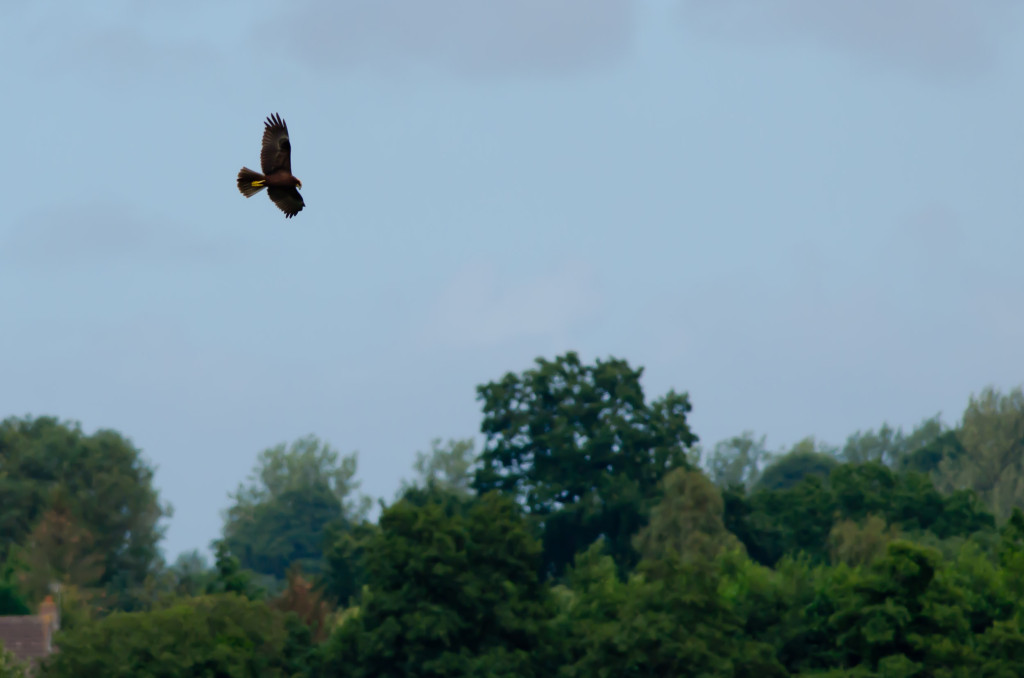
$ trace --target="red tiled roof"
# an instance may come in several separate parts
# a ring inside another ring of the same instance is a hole
[[[34,660],[49,655],[52,651],[49,625],[45,619],[39,616],[27,616],[0,616],[0,641],[6,649],[12,652],[19,661]]]

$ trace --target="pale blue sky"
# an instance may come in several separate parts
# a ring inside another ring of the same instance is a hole
[[[1024,381],[1024,11],[1015,2],[887,1],[597,0],[310,0],[290,2],[67,2],[0,3],[0,116],[8,157],[0,167],[0,415],[53,415],[123,432],[158,466],[156,484],[175,509],[165,546],[169,557],[217,537],[228,492],[246,477],[260,449],[314,432],[344,452],[358,451],[364,492],[389,498],[431,438],[477,436],[480,417],[474,386],[569,350],[643,365],[650,398],[674,388],[691,394],[693,428],[706,444],[751,428],[779,448],[810,434],[834,443],[884,421],[907,427],[936,412],[955,423],[970,394],[990,384],[1007,389]],[[307,209],[289,221],[263,195],[245,201],[233,183],[241,165],[257,166],[263,118],[274,111],[287,121]]]

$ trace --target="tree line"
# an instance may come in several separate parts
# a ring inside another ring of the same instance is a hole
[[[127,438],[111,430],[90,434],[49,416],[0,421],[0,614],[30,614],[46,594],[57,593],[62,615],[59,650],[40,667],[42,676],[276,676],[286,677],[625,676],[1017,676],[1024,665],[1024,395],[1019,387],[1006,394],[990,388],[970,398],[961,420],[950,428],[936,415],[907,432],[887,426],[854,433],[838,448],[808,437],[785,451],[772,451],[750,431],[706,448],[689,426],[690,396],[672,391],[650,400],[641,387],[642,370],[614,357],[588,364],[571,352],[477,387],[484,444],[478,453],[472,440],[436,440],[416,457],[413,476],[372,520],[372,501],[359,493],[356,458],[311,435],[261,452],[251,475],[232,494],[211,564],[198,550],[164,563],[158,550],[170,509],[153,487],[153,470]],[[20,676],[23,668],[0,656],[0,677]]]

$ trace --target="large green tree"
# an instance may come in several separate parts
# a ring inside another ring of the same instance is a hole
[[[685,563],[712,561],[722,550],[739,547],[740,543],[724,526],[723,517],[724,504],[720,492],[702,471],[679,468],[668,473],[662,483],[662,498],[652,509],[649,523],[634,537],[634,544],[643,559],[654,560],[675,556]]]
[[[291,563],[299,563],[306,572],[317,572],[322,569],[325,530],[330,525],[355,523],[362,518],[368,507],[368,498],[355,496],[358,484],[354,479],[357,461],[356,454],[342,456],[328,444],[313,436],[307,436],[287,445],[281,444],[262,452],[247,483],[240,486],[232,496],[234,503],[226,512],[222,541],[240,561],[242,567],[283,580]]]
[[[861,667],[885,674],[901,666],[902,676],[930,676],[959,667],[967,668],[975,662],[969,641],[971,632],[964,593],[949,577],[942,576],[943,565],[937,552],[905,541],[898,540],[889,544],[886,556],[876,562],[846,590],[837,591],[838,609],[828,621],[840,653],[843,668]]]
[[[782,678],[786,672],[773,656],[771,646],[745,634],[742,614],[720,591],[722,583],[715,569],[703,564],[685,564],[672,553],[659,560],[646,560],[623,582],[618,576],[612,559],[601,554],[598,544],[579,555],[569,573],[567,594],[562,597],[562,611],[555,623],[555,633],[563,639],[563,660],[559,676],[567,678],[634,676],[724,676]]]
[[[491,492],[479,499],[418,504],[403,499],[383,512],[378,531],[366,544],[366,585],[358,610],[335,632],[326,650],[325,676],[392,678],[487,676],[527,677],[552,675],[545,626],[552,613],[545,587],[539,576],[541,550],[515,502]]]
[[[495,489],[516,498],[543,527],[546,569],[558,574],[578,552],[602,537],[619,566],[627,570],[638,559],[630,543],[657,498],[660,479],[671,469],[688,466],[687,451],[697,440],[685,418],[692,408],[687,395],[673,392],[647,403],[640,381],[644,370],[631,368],[625,360],[611,359],[586,366],[573,351],[553,360],[537,359],[535,368],[477,387],[484,414],[481,430],[487,438],[473,486],[481,493]]]
[[[835,459],[835,449],[811,437],[807,437],[794,445],[787,453],[776,458],[764,469],[756,483],[757,489],[780,490],[794,487],[804,476],[815,475],[824,478],[840,463]]]
[[[60,650],[47,660],[43,674],[44,678],[80,678],[86,676],[103,676],[107,678],[175,678],[180,676],[248,678],[289,678],[306,672],[311,648],[309,630],[294,616],[289,617],[261,602],[249,601],[232,593],[180,600],[172,606],[150,612],[116,613],[69,632],[59,634],[57,640]]]
[[[153,484],[154,471],[131,442],[115,431],[101,430],[87,436],[76,423],[63,423],[51,417],[5,419],[0,425],[0,558],[4,560],[15,550],[21,551],[25,560],[32,560],[34,572],[49,571],[48,577],[75,585],[73,567],[82,572],[83,561],[90,561],[88,586],[101,586],[111,597],[107,604],[131,606],[133,589],[140,586],[159,563],[158,543],[164,532],[161,520],[170,515],[170,507],[161,503]],[[32,596],[43,594],[47,582],[40,582]],[[68,559],[69,549],[78,549],[75,557]]]
[[[827,560],[830,549],[830,536],[837,523],[848,520],[858,524],[874,516],[880,517],[885,524],[904,532],[926,532],[939,539],[968,536],[994,527],[994,520],[970,491],[962,490],[946,495],[939,493],[927,476],[912,472],[898,473],[878,462],[874,463],[836,465],[825,479],[816,474],[808,474],[791,487],[784,489],[756,489],[748,494],[739,489],[723,491],[725,526],[741,540],[752,558],[761,564],[772,565],[785,555],[805,552],[817,561]]]

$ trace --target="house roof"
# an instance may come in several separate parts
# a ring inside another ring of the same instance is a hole
[[[47,620],[39,616],[27,616],[0,616],[0,641],[6,649],[12,652],[19,661],[35,660],[49,655],[52,651],[50,629]]]

